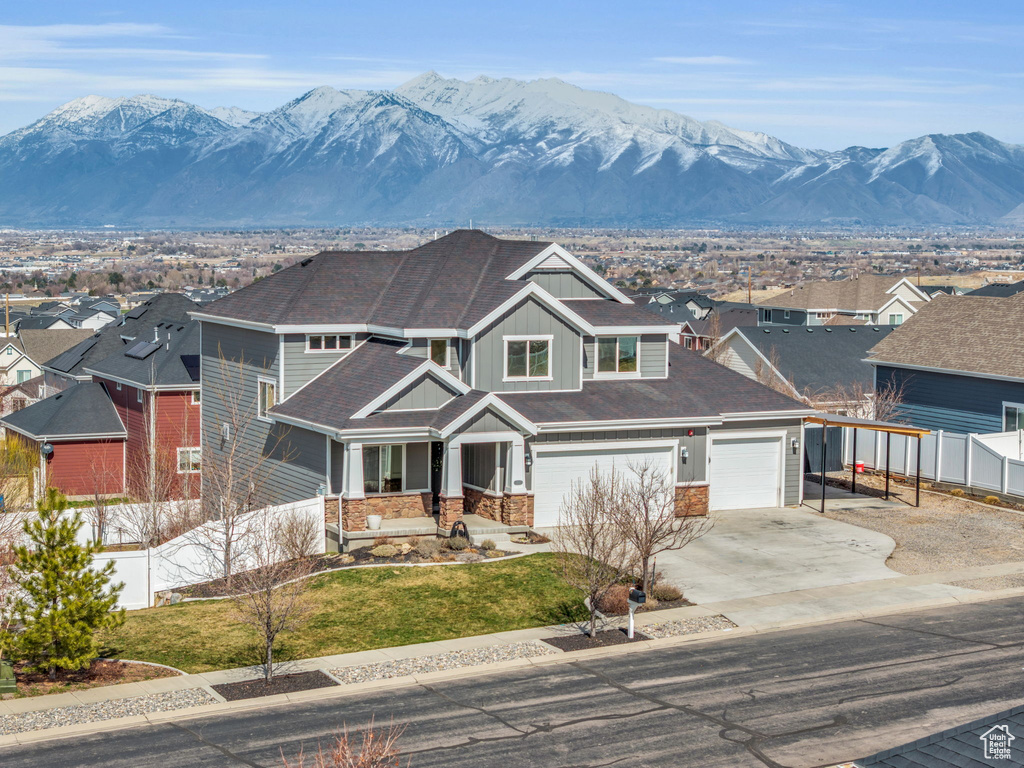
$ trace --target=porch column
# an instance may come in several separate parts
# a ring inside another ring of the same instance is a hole
[[[342,530],[350,531],[361,531],[366,530],[366,507],[364,487],[362,443],[346,443],[343,470],[343,493],[340,501]]]
[[[506,493],[503,499],[502,522],[507,525],[533,525],[532,497],[528,496],[525,478],[526,473],[525,452],[525,441],[522,435],[517,435],[512,436],[509,454]]]
[[[511,442],[511,452],[509,468],[509,491],[514,494],[519,494],[527,492],[525,480],[525,441],[521,435],[517,435]]]
[[[461,444],[453,440],[445,446],[442,486],[439,499],[439,527],[449,530],[456,521],[461,520],[463,513],[463,490],[461,464]]]

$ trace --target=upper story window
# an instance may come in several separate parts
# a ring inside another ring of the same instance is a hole
[[[505,336],[505,380],[551,380],[550,353],[553,336]]]
[[[903,313],[889,313],[888,318],[888,325],[901,325],[904,321],[904,317]]]
[[[201,390],[193,390],[191,393],[191,405],[197,405],[201,404]]]
[[[345,351],[351,349],[352,345],[352,336],[332,334],[331,335],[318,334],[314,335],[307,335],[307,341],[306,352],[332,352]]]
[[[633,336],[625,337],[601,337],[597,339],[598,351],[598,360],[597,373],[636,373],[638,369],[638,338]]]
[[[143,391],[141,388],[137,389],[136,390],[137,398],[137,402],[139,403],[143,403],[144,399]]]
[[[269,420],[268,410],[276,404],[276,382],[264,379],[259,379],[258,406],[258,418],[265,420]]]
[[[177,449],[177,455],[178,473],[182,474],[191,473],[197,473],[201,471],[201,449],[198,447],[182,447]]]
[[[430,349],[430,359],[436,364],[445,368],[449,367],[450,348],[448,339],[433,339],[429,341]]]
[[[363,446],[363,458],[364,493],[398,493],[403,492],[404,445]]]
[[[17,370],[17,383],[23,383],[31,378],[31,370]]]
[[[14,353],[14,349],[12,347],[8,346],[6,350],[6,354],[11,357]]]

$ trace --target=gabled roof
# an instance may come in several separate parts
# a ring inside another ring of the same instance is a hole
[[[679,321],[674,322],[661,315],[645,310],[641,304],[623,304],[618,302],[587,299],[566,300],[562,298],[561,303],[594,327],[620,326],[649,328],[653,331],[667,332],[678,326]],[[692,318],[692,314],[688,314],[687,318],[682,319]]]
[[[33,330],[22,327],[19,331],[19,339],[23,350],[28,357],[39,366],[68,350],[93,335],[94,331],[82,329]]]
[[[862,275],[855,278],[837,281],[812,282],[758,302],[762,306],[771,307],[849,311],[875,311],[892,299],[892,288],[904,281],[914,290],[919,290],[904,278],[895,276]],[[926,296],[919,301],[928,301]]]
[[[508,276],[551,247],[551,243],[499,239],[476,230],[460,230],[409,251],[379,252],[326,252],[310,258],[204,307],[200,316],[279,326],[363,324],[384,328],[425,329],[467,329],[522,289],[527,280],[506,280]]]
[[[808,411],[806,405],[770,389],[677,344],[669,343],[669,371],[668,379],[643,379],[590,382],[579,392],[501,393],[500,398],[533,423],[542,424],[582,422],[624,422],[652,420],[716,419],[729,414]]]
[[[188,312],[199,307],[182,294],[167,293],[159,295],[130,311],[119,320],[106,326],[75,346],[45,363],[45,367],[65,375],[83,378],[89,376],[82,370],[85,366],[99,362],[123,350],[126,342],[122,337],[129,339],[152,337],[154,327],[161,322],[166,321],[185,323],[189,321]]]
[[[1013,283],[994,283],[983,286],[970,292],[965,295],[976,297],[1008,297],[1024,291],[1024,280]]]
[[[859,384],[866,392],[873,388],[873,368],[863,361],[869,350],[893,331],[893,326],[835,327],[816,326],[787,329],[775,327],[736,329],[730,335],[744,339],[772,365],[785,380],[791,382],[798,392],[818,393],[839,386],[848,387]]]
[[[745,306],[714,310],[703,319],[690,318],[686,321],[698,336],[709,336],[716,333],[719,339],[735,327],[756,327],[758,323],[757,314],[757,309]]]
[[[872,349],[870,360],[874,363],[890,363],[921,368],[955,371],[1007,378],[1024,379],[1024,292],[1005,298],[997,298],[969,295],[954,297],[938,296]]]
[[[1,418],[0,422],[11,429],[35,440],[54,439],[69,439],[77,437],[126,437],[126,430],[103,386],[98,383],[87,382],[69,388],[60,393]]]
[[[30,399],[38,399],[42,393],[44,388],[44,377],[40,375],[27,380],[23,382],[8,385],[0,389],[0,398],[21,394]]]
[[[61,323],[65,325],[72,325],[69,321],[70,316],[46,315],[36,315],[34,316],[23,316],[19,319],[12,318],[12,325],[16,324],[19,330],[45,330],[56,324]],[[56,330],[68,330],[67,328]]]
[[[192,360],[200,355],[199,326],[197,320],[184,323],[161,322],[157,324],[150,336],[139,336],[116,353],[98,362],[85,366],[82,371],[138,386],[147,387],[194,389],[199,385],[198,368],[192,364]]]

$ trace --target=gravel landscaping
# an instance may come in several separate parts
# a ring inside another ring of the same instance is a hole
[[[912,575],[1004,563],[1024,561],[1024,516],[1014,512],[991,508],[943,494],[922,493],[920,509],[913,506],[879,509],[826,510],[826,517],[886,534],[895,540],[896,548],[885,564],[901,574]],[[1022,585],[1020,576],[982,578],[957,585],[978,589],[998,589]],[[876,495],[885,478],[868,475],[858,476],[858,491]],[[891,495],[909,504],[913,503],[914,489],[893,485]]]
[[[350,684],[481,665],[491,663],[553,654],[555,651],[537,642],[520,642],[510,644],[457,651],[414,658],[393,660],[366,665],[346,667],[330,670],[331,674],[344,683]]]
[[[734,628],[738,625],[721,615],[698,617],[689,619],[644,625],[642,629],[645,634],[652,638],[661,638],[678,636]]]
[[[72,725],[111,720],[124,717],[174,710],[215,703],[216,699],[203,689],[196,688],[164,693],[118,699],[89,704],[75,705],[10,715],[0,716],[0,736]]]

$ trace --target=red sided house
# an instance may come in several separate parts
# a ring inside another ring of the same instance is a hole
[[[148,338],[135,337],[115,353],[82,368],[92,378],[0,419],[10,435],[29,444],[40,455],[39,489],[52,485],[70,497],[86,497],[97,493],[149,499],[191,498],[199,495],[200,441],[199,323],[166,321],[155,324]]]

